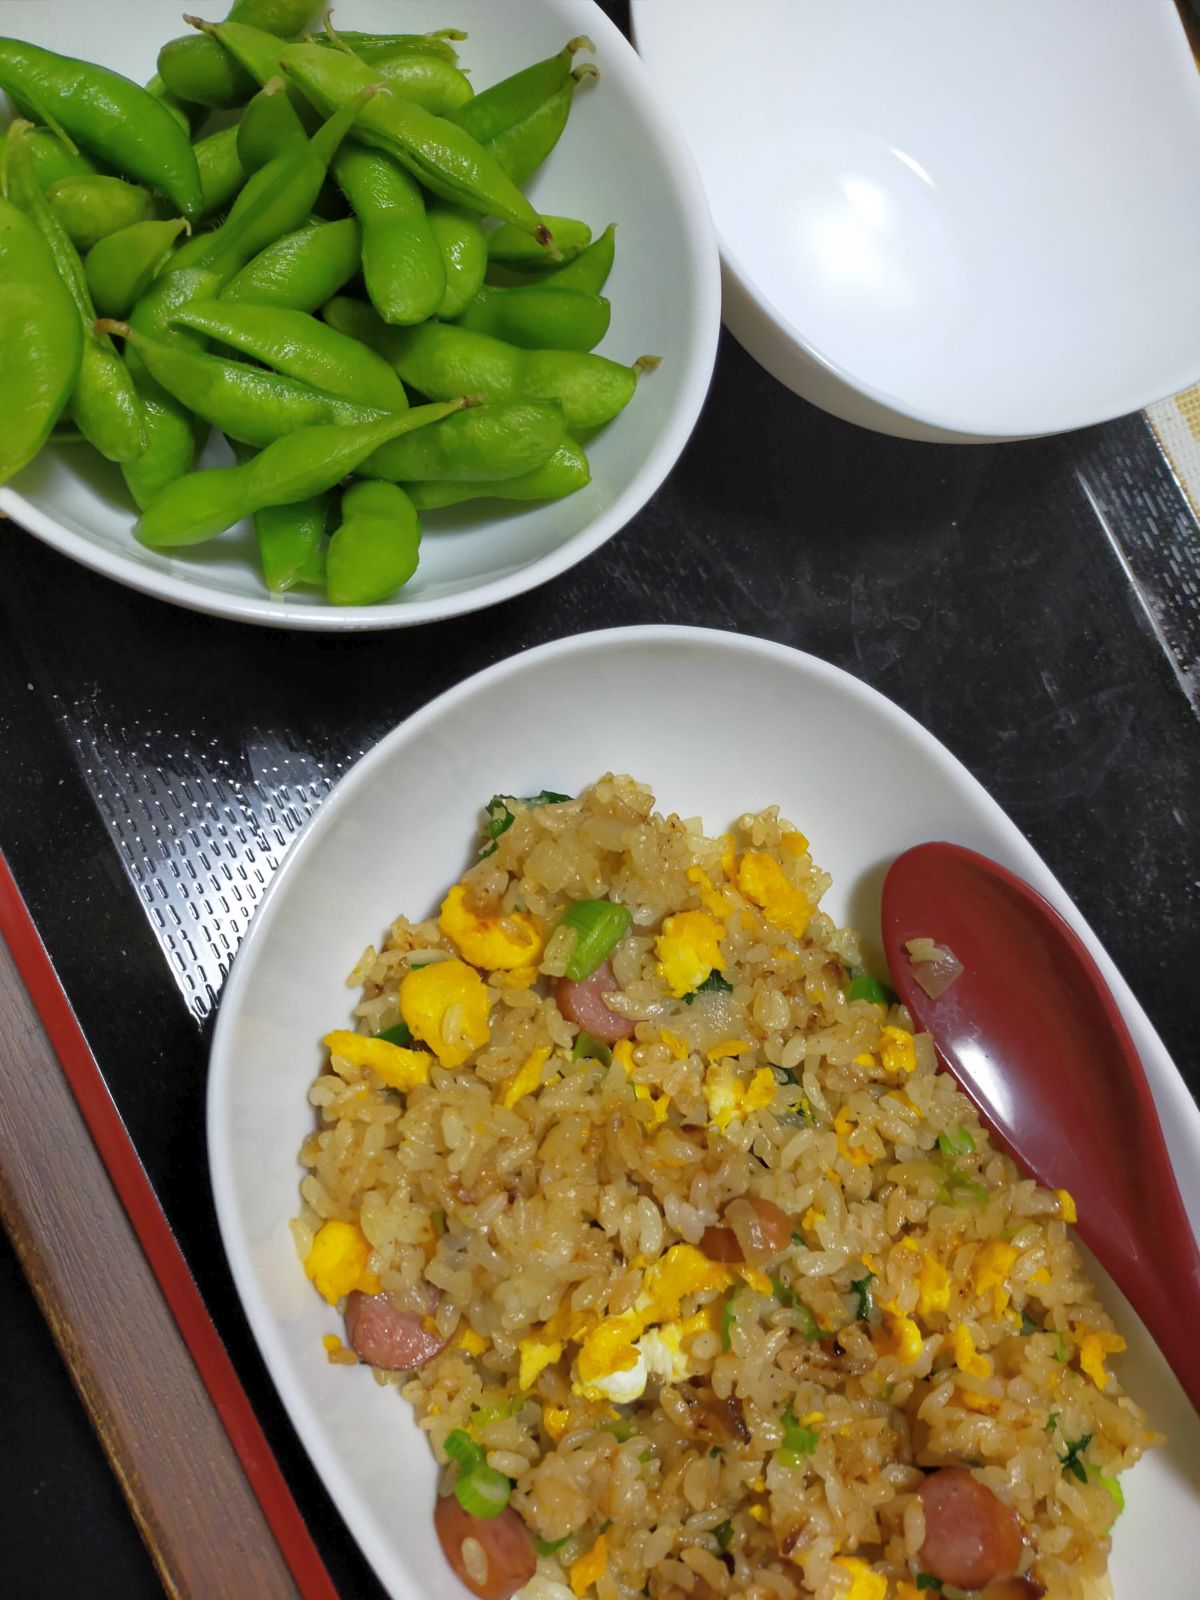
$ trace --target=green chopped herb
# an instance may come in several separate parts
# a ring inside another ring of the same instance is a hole
[[[723,1552],[727,1550],[733,1538],[733,1526],[731,1520],[727,1519],[712,1530],[715,1539],[719,1549]]]
[[[818,1341],[832,1336],[831,1332],[820,1328],[808,1307],[800,1303],[797,1308],[804,1316],[803,1336],[808,1340]]]
[[[738,1292],[735,1288],[727,1298],[722,1308],[720,1327],[720,1343],[723,1351],[729,1351],[731,1347],[732,1328],[737,1315],[735,1307]]]
[[[469,1420],[471,1425],[479,1431],[497,1422],[508,1420],[519,1413],[525,1404],[525,1397],[518,1396],[500,1405],[488,1407],[478,1407],[471,1411]]]
[[[591,1059],[601,1062],[605,1066],[611,1065],[612,1051],[608,1045],[585,1031],[580,1031],[572,1051],[572,1060]]]
[[[790,1405],[782,1415],[783,1437],[777,1452],[777,1458],[784,1467],[795,1468],[801,1466],[805,1458],[813,1454],[820,1439],[816,1431],[799,1423]]]
[[[804,1246],[805,1244],[805,1240],[803,1234],[797,1231],[793,1231],[791,1236],[792,1242]]]
[[[413,1041],[412,1033],[405,1022],[401,1021],[380,1032],[376,1037],[388,1043],[402,1047],[411,1045]]]
[[[608,900],[580,900],[568,907],[559,920],[557,928],[568,927],[576,932],[575,944],[565,966],[566,977],[572,981],[585,981],[599,968],[628,930],[632,919],[629,910],[624,906]]]
[[[638,1459],[639,1463],[644,1464],[653,1459],[653,1451],[648,1448],[639,1454]]]
[[[462,1429],[455,1429],[447,1436],[443,1447],[448,1457],[457,1464],[464,1475],[485,1464],[486,1451]]]
[[[1125,1499],[1123,1490],[1116,1476],[1096,1471],[1094,1475],[1096,1480],[1110,1496],[1116,1507],[1116,1511],[1113,1521],[1125,1510]]]
[[[863,1278],[852,1281],[851,1289],[857,1298],[856,1320],[865,1321],[870,1318],[873,1308],[873,1300],[869,1286],[876,1276],[875,1272],[868,1272]]]
[[[852,968],[850,979],[846,992],[847,1001],[867,1001],[885,1008],[888,1004],[888,992],[882,984],[862,969]]]
[[[494,854],[497,839],[511,828],[517,814],[511,809],[514,804],[532,807],[543,805],[565,803],[574,797],[542,789],[536,796],[522,797],[494,795],[484,809],[486,841],[479,853],[481,858]]]
[[[622,1415],[597,1423],[597,1431],[608,1431],[621,1443],[627,1442],[636,1432],[636,1424],[629,1418]]]
[[[1057,1425],[1059,1414],[1058,1412],[1051,1412],[1045,1425],[1044,1431],[1048,1434],[1053,1433]]]
[[[1061,1364],[1066,1364],[1070,1358],[1070,1351],[1061,1331],[1056,1331],[1056,1347],[1054,1353],[1054,1359]]]
[[[795,1292],[777,1275],[772,1275],[770,1280],[774,1297],[786,1308],[792,1309],[796,1307],[798,1303]]]
[[[966,1127],[961,1125],[948,1132],[944,1132],[938,1136],[937,1143],[943,1154],[952,1157],[964,1156],[974,1153],[976,1148],[973,1137]]]
[[[921,1590],[928,1590],[941,1591],[943,1587],[942,1581],[931,1574],[923,1573],[918,1573],[916,1577],[916,1589]]]
[[[484,1464],[460,1476],[454,1487],[454,1493],[461,1507],[470,1515],[483,1518],[490,1518],[499,1515],[508,1504],[512,1490],[512,1481],[501,1472]]]
[[[980,1183],[961,1174],[956,1174],[948,1183],[948,1195],[952,1205],[965,1205],[968,1199],[960,1199],[959,1196],[964,1196],[978,1204],[984,1204],[989,1198],[989,1191]]]
[[[690,1006],[693,1002],[697,994],[708,993],[727,993],[732,992],[733,985],[727,981],[720,971],[714,969],[705,980],[698,985],[696,989],[682,996],[682,1002]]]
[[[547,1556],[555,1553],[566,1545],[573,1536],[571,1533],[556,1540],[545,1540],[534,1533],[533,1538],[536,1552],[540,1556]]]
[[[1068,1449],[1059,1458],[1063,1466],[1064,1473],[1071,1473],[1079,1482],[1087,1484],[1088,1478],[1086,1467],[1081,1459],[1084,1452],[1090,1444],[1092,1437],[1090,1433],[1075,1441],[1065,1441]]]
[[[722,1454],[722,1446],[714,1445],[709,1448],[708,1454],[709,1458],[719,1458]]]

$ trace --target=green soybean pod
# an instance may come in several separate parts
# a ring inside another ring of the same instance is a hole
[[[542,285],[507,287],[484,285],[457,319],[457,325],[529,349],[551,349],[590,351],[605,338],[610,322],[610,303],[604,297],[569,288],[548,288]]]
[[[360,111],[355,128],[355,140],[384,150],[402,163],[424,186],[442,198],[525,229],[548,246],[553,242],[533,207],[492,156],[456,123],[436,116],[394,95],[379,94]],[[371,66],[317,45],[287,45],[279,58],[283,71],[321,111],[348,104],[375,80]]]
[[[28,156],[39,184],[45,189],[52,184],[68,178],[94,175],[97,171],[95,163],[82,152],[72,151],[64,141],[49,128],[35,127],[27,137]],[[6,130],[0,130],[0,171],[2,166],[7,135]]]
[[[255,537],[264,583],[270,592],[282,594],[299,585],[313,584],[324,589],[325,578],[324,545],[332,494],[326,493],[294,504],[263,507],[253,514]],[[253,458],[255,451],[235,441],[229,441],[239,465]]]
[[[446,293],[446,277],[441,251],[430,225],[420,188],[409,172],[383,152],[348,142],[339,152],[333,164],[334,175],[362,224],[362,269],[368,293],[379,315],[388,323],[406,325],[423,321],[437,312]]]
[[[410,498],[395,483],[361,482],[353,484],[342,495],[341,519],[330,540],[326,556],[326,593],[334,605],[368,605],[383,601],[409,580],[417,570],[421,537],[420,518]]]
[[[633,396],[639,374],[658,363],[654,357],[644,357],[629,367],[597,355],[564,350],[525,350],[448,323],[427,323],[415,328],[390,328],[385,354],[407,385],[432,399],[463,393],[479,395],[485,401],[556,400],[562,405],[571,433],[602,427],[621,411]]]
[[[261,449],[292,432],[322,424],[349,424],[373,419],[384,413],[330,394],[276,372],[230,360],[189,345],[171,343],[148,337],[127,324],[101,322],[98,326],[127,338],[153,380],[193,415],[224,432],[230,438]]]
[[[255,80],[242,64],[229,54],[207,31],[171,40],[158,54],[158,71],[170,91],[183,100],[220,110],[234,109],[245,104],[254,92]],[[315,8],[303,0],[238,0],[229,11],[227,20],[276,37],[277,42],[299,34],[307,25]],[[200,26],[199,19],[186,18],[195,26]]]
[[[190,138],[208,115],[208,108],[183,101],[170,90],[160,75],[156,73],[145,85],[147,92],[167,109]]]
[[[458,55],[452,42],[467,39],[467,34],[453,27],[424,34],[388,34],[339,30],[336,40],[327,32],[317,32],[310,36],[312,42],[328,47],[347,48],[361,60],[374,64],[404,55],[437,56],[453,64],[457,62]]]
[[[11,198],[39,229],[48,244],[56,271],[74,303],[76,319],[82,324],[83,349],[78,377],[70,402],[71,415],[88,441],[111,461],[131,461],[146,448],[146,434],[140,404],[129,372],[110,339],[97,332],[94,326],[96,316],[81,259],[37,182],[27,156],[25,134],[31,125],[20,120],[11,124],[6,154]]]
[[[38,229],[15,205],[0,197],[0,394],[3,398],[4,422],[0,429],[0,484],[5,483],[37,454],[48,439],[74,388],[82,359],[83,329],[70,295],[56,272],[53,256]]]
[[[615,260],[615,224],[610,224],[599,237],[571,261],[542,277],[537,284],[537,288],[573,289],[599,295],[606,284]]]
[[[200,175],[202,194],[202,218],[207,219],[224,210],[236,196],[245,183],[247,174],[241,163],[238,151],[238,125],[231,125],[197,141],[194,150]]]
[[[269,161],[306,141],[308,136],[305,126],[287,94],[284,80],[277,75],[260,89],[248,103],[237,126],[236,138],[238,158],[247,174],[256,172]]]
[[[148,191],[116,177],[92,175],[66,178],[51,185],[45,192],[51,208],[78,251],[86,252],[102,239],[137,222],[148,220],[154,213],[153,201]]]
[[[400,482],[425,480],[490,481],[518,476],[546,463],[563,440],[567,427],[561,406],[554,402],[485,404],[460,413],[423,432],[428,438],[396,439],[376,452],[359,469],[363,476]]]
[[[476,215],[442,201],[434,201],[428,208],[429,224],[442,258],[446,288],[435,314],[441,319],[454,319],[475,298],[483,284],[487,269],[487,244],[483,229]],[[533,248],[546,255],[542,247],[530,241]]]
[[[372,408],[397,411],[407,409],[408,401],[402,383],[385,360],[367,346],[307,314],[285,308],[219,300],[187,305],[173,315],[172,321],[238,351],[291,378],[325,392]]]
[[[516,477],[489,481],[431,480],[407,482],[403,485],[418,510],[438,510],[471,501],[493,498],[508,501],[536,501],[561,499],[587,486],[590,481],[590,468],[582,448],[571,438],[565,437],[553,454],[544,464]]]
[[[128,315],[169,256],[178,237],[187,225],[183,218],[172,221],[147,220],[135,223],[98,241],[89,251],[84,261],[85,272],[95,308],[101,317],[122,318]]]
[[[386,83],[393,92],[435,114],[445,116],[455,111],[473,97],[474,90],[470,81],[456,66],[440,57],[405,53],[380,60],[373,64],[373,69],[379,81]]]
[[[594,50],[594,44],[585,36],[577,36],[553,56],[537,62],[488,87],[452,114],[452,118],[481,144],[487,145],[509,130],[537,114],[551,96],[562,86],[570,72],[575,54],[582,49]]]
[[[556,146],[566,126],[578,84],[598,78],[597,69],[588,62],[568,73],[562,85],[531,115],[496,136],[484,146],[518,187],[524,187]]]
[[[508,224],[502,224],[486,236],[489,262],[498,264],[512,270],[543,270],[549,265],[546,251],[526,234]],[[591,230],[585,223],[566,217],[543,214],[543,221],[551,232],[562,260],[569,263],[591,243]]]
[[[284,236],[258,254],[227,283],[220,296],[223,301],[246,301],[264,305],[277,305],[304,312],[315,312],[357,274],[361,265],[361,226],[354,217],[330,222],[314,221]]]
[[[392,438],[439,420],[467,403],[462,397],[448,404],[432,405],[349,425],[326,425],[304,428],[280,438],[243,465],[190,472],[167,486],[134,526],[135,537],[151,548],[166,548],[203,542],[267,506],[292,504],[322,495],[351,473],[375,449]]]

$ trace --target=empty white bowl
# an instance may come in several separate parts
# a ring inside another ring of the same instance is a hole
[[[947,4],[945,0],[861,0],[851,7],[818,0],[749,0],[733,12],[720,0],[631,0],[638,48],[683,127],[702,172],[722,244],[726,324],[759,363],[799,395],[848,420],[900,436],[955,441],[1049,434],[1122,415],[1186,387],[1200,376],[1200,208],[1194,203],[1200,138],[1200,80],[1175,6],[1166,0],[1012,0],[1003,5]]]
[[[254,917],[221,1001],[211,1058],[207,1120],[211,1173],[222,1237],[249,1321],[289,1414],[336,1504],[389,1593],[399,1600],[463,1593],[448,1570],[432,1529],[436,1469],[425,1440],[396,1391],[378,1387],[368,1369],[329,1365],[321,1342],[341,1321],[315,1294],[298,1261],[287,1225],[298,1206],[298,1149],[314,1124],[306,1091],[320,1067],[322,1035],[350,1023],[355,996],[343,981],[367,943],[378,940],[397,914],[425,916],[472,858],[481,808],[493,793],[573,792],[612,768],[653,784],[661,809],[702,816],[711,832],[773,802],[811,838],[814,858],[834,875],[824,909],[861,929],[878,962],[879,891],[886,865],[914,842],[945,838],[982,851],[1024,876],[1068,918],[1097,958],[1140,1049],[1190,1214],[1200,1223],[1200,1114],[1138,1003],[1047,868],[973,777],[929,734],[885,698],[834,667],[780,645],[699,629],[641,627],[568,638],[506,660],[441,696],[380,742],[339,784],[291,850]],[[1171,1438],[1124,1479],[1128,1508],[1116,1530],[1112,1569],[1116,1600],[1139,1600],[1152,1572],[1155,1600],[1191,1600],[1195,1590],[1190,1534],[1200,1507],[1200,1422],[1131,1311],[1097,1268],[1095,1279],[1129,1341],[1122,1379]],[[705,737],[697,738],[697,706],[703,706]]]
[[[629,363],[642,354],[661,355],[662,365],[642,380],[629,407],[587,447],[594,482],[564,501],[539,506],[499,508],[485,517],[471,504],[427,517],[418,575],[394,599],[378,606],[337,608],[310,591],[272,597],[262,583],[249,525],[189,552],[156,554],[131,537],[134,514],[119,473],[83,447],[48,450],[0,493],[0,511],[65,554],[129,586],[200,611],[262,624],[305,629],[356,630],[394,627],[462,614],[527,591],[569,568],[620,530],[645,504],[677,462],[708,391],[720,322],[719,260],[706,202],[686,145],[633,49],[592,0],[405,0],[401,15],[393,0],[343,0],[336,19],[345,29],[427,31],[456,24],[470,31],[459,57],[482,87],[586,34],[594,41],[601,79],[578,92],[564,137],[527,191],[540,210],[582,218],[597,235],[610,221],[619,224],[616,264],[606,292],[613,303],[612,327],[598,353]],[[0,9],[0,32],[87,57],[143,82],[153,73],[159,46],[184,29],[179,11],[159,0],[118,0],[102,17],[92,0],[8,0]]]

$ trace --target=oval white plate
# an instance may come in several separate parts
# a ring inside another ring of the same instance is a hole
[[[1174,5],[1163,0],[1007,0],[1004,5],[888,0],[748,0],[733,12],[722,0],[632,0],[636,42],[698,158],[722,243],[728,327],[757,360],[798,393],[840,416],[888,432],[927,438],[998,438],[1050,433],[1122,415],[1188,386],[1200,375],[1200,306],[1194,288],[1194,265],[1200,258],[1200,209],[1193,203],[1200,138],[1200,80]]]
[[[581,217],[597,235],[610,220],[618,223],[617,261],[607,291],[613,306],[612,328],[598,352],[626,363],[647,352],[663,356],[662,366],[642,382],[628,410],[587,447],[594,482],[562,502],[481,517],[469,506],[427,517],[419,573],[397,598],[376,607],[335,608],[311,592],[272,597],[262,585],[249,524],[177,557],[143,549],[130,535],[134,516],[118,471],[84,449],[47,450],[0,494],[0,511],[69,557],[134,588],[203,612],[273,626],[325,630],[383,629],[460,615],[527,591],[572,566],[620,530],[652,496],[680,455],[702,407],[712,370],[720,324],[719,262],[706,200],[682,137],[633,49],[592,0],[408,0],[344,0],[336,20],[347,29],[425,31],[456,24],[470,31],[460,60],[484,86],[586,34],[594,41],[601,80],[578,93],[564,137],[527,191],[541,210]],[[62,50],[74,50],[142,82],[152,74],[160,45],[183,28],[178,10],[158,0],[116,0],[99,27],[94,0],[8,0],[0,9],[0,32]]]
[[[840,670],[785,647],[707,630],[644,626],[565,639],[505,661],[443,695],[386,737],[341,781],[290,853],[253,920],[224,993],[213,1043],[207,1111],[211,1173],[222,1236],[252,1328],[293,1422],[356,1539],[393,1596],[417,1600],[455,1588],[432,1531],[435,1465],[402,1400],[377,1388],[368,1370],[329,1366],[320,1342],[340,1321],[314,1294],[296,1259],[287,1225],[297,1205],[297,1150],[313,1124],[305,1093],[319,1066],[321,1035],[348,1022],[353,1002],[343,977],[399,912],[426,915],[472,858],[480,809],[494,792],[574,791],[606,770],[626,771],[653,785],[661,808],[698,815],[715,831],[745,810],[776,803],[811,837],[814,857],[835,876],[825,907],[878,944],[879,888],[887,864],[911,843],[954,839],[1004,862],[1048,896],[1088,943],[1118,998],[1143,1057],[1192,1218],[1200,1219],[1200,1114],[1139,1005],[1054,878],[986,792],[936,740],[891,703]],[[1172,1440],[1132,1473],[1113,1563],[1117,1600],[1140,1600],[1152,1570],[1156,1600],[1189,1600],[1194,1591],[1188,1530],[1200,1510],[1200,1424],[1128,1307],[1110,1290],[1105,1293],[1130,1341],[1124,1378]]]

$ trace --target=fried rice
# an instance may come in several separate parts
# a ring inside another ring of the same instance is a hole
[[[505,1585],[494,1517],[467,1516],[450,1560],[474,1592],[494,1598],[524,1580],[528,1600],[749,1596],[753,1600],[915,1600],[922,1591],[1087,1600],[1106,1595],[1110,1533],[1123,1500],[1117,1477],[1157,1440],[1111,1366],[1123,1342],[1090,1285],[1069,1232],[1074,1201],[1020,1176],[891,995],[863,975],[858,939],[818,909],[829,883],[799,830],[768,808],[709,838],[697,821],[656,814],[652,793],[629,777],[607,775],[577,798],[494,801],[483,855],[427,922],[399,918],[356,967],[356,1030],[330,1034],[328,1063],[309,1093],[319,1124],[305,1143],[296,1247],[318,1289],[339,1309],[367,1300],[414,1333],[407,1370],[374,1370],[409,1402],[442,1470],[442,1507],[479,1508],[463,1478],[496,1484],[532,1554]],[[954,1569],[938,1551],[946,1514],[927,1488],[948,1467],[970,1476],[1020,1535],[1004,1570]],[[581,1028],[567,972],[586,931],[560,920],[571,905],[601,900],[630,914],[603,978],[609,1043]],[[328,1336],[331,1360],[358,1364],[351,1317],[349,1343]]]

